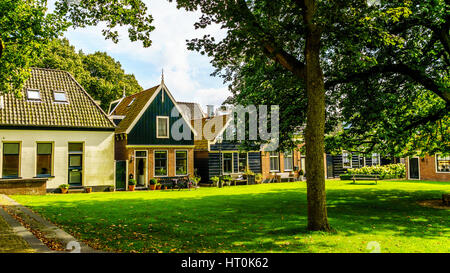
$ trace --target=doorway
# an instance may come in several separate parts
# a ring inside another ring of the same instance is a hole
[[[135,151],[135,160],[136,158],[135,165],[135,172],[136,176],[137,186],[143,187],[146,186],[148,168],[147,167],[147,151]]]
[[[420,179],[419,161],[419,158],[415,157],[416,158],[409,158],[409,179]]]
[[[68,169],[68,184],[71,186],[80,186],[82,185],[83,177],[83,143],[69,143],[68,148],[69,148]]]

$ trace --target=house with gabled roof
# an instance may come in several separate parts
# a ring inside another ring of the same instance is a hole
[[[0,176],[3,180],[8,179],[18,180],[22,179],[45,178],[47,191],[56,191],[61,184],[68,184],[73,187],[92,187],[94,191],[101,190],[114,186],[114,135],[115,125],[100,107],[68,72],[50,69],[32,68],[31,75],[20,92],[20,97],[10,93],[0,95]]]
[[[127,188],[128,181],[132,176],[137,182],[137,187],[148,188],[150,178],[161,178],[194,175],[194,137],[196,133],[185,113],[178,104],[162,79],[160,84],[144,91],[120,99],[111,103],[109,116],[117,125],[115,132],[115,159],[117,163],[118,174],[116,188]]]

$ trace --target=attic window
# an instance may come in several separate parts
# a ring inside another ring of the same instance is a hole
[[[127,107],[129,107],[134,103],[135,99],[134,97],[133,100],[129,103]]]
[[[66,93],[63,91],[54,91],[54,98],[55,102],[67,102],[67,100]]]
[[[36,89],[28,89],[27,92],[27,100],[32,101],[40,101],[41,99],[40,95],[40,91]]]

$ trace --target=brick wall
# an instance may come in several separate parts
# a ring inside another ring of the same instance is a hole
[[[40,178],[38,179],[0,179],[0,194],[12,195],[16,194],[27,195],[46,195],[46,187],[47,179]]]
[[[168,151],[168,176],[175,176],[175,150],[187,150],[188,154],[188,174],[193,175],[194,173],[194,148],[127,148],[126,151],[126,156],[129,160],[135,154],[135,150],[142,151],[147,151],[147,180],[154,177],[154,151],[159,150]],[[130,173],[136,178],[135,173],[135,167],[136,159],[134,159],[129,161],[127,178]]]
[[[262,172],[263,179],[267,179],[271,177],[272,175],[270,171],[270,153],[268,152],[261,152],[261,156]],[[294,169],[296,166],[300,169],[302,169],[301,164],[301,154],[299,150],[294,150],[293,153],[293,163]],[[280,152],[282,153],[279,153],[279,161],[280,171],[278,172],[284,172],[284,153]],[[299,145],[300,149],[301,145]]]
[[[424,157],[419,159],[419,161],[420,179],[424,180],[437,181],[445,181],[449,182],[450,180],[450,173],[442,173],[436,172],[436,161],[435,156],[426,156]],[[407,162],[409,163],[409,159]],[[408,165],[407,163],[407,167],[409,167]]]

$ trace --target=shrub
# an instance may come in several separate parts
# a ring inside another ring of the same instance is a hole
[[[128,184],[132,186],[132,185],[136,185],[136,180],[134,179],[129,179],[129,183]]]
[[[151,178],[150,181],[150,185],[156,185],[157,184],[157,180],[155,178]]]
[[[345,175],[362,174],[374,174],[379,175],[381,179],[385,179],[404,178],[406,174],[406,168],[404,164],[398,163],[400,164],[392,164],[380,166],[381,165],[371,166],[367,166],[359,168],[353,169],[348,169],[346,174],[342,175],[341,176],[341,180],[346,180],[347,176]]]
[[[68,184],[63,184],[58,187],[61,189],[69,189],[70,185]]]

